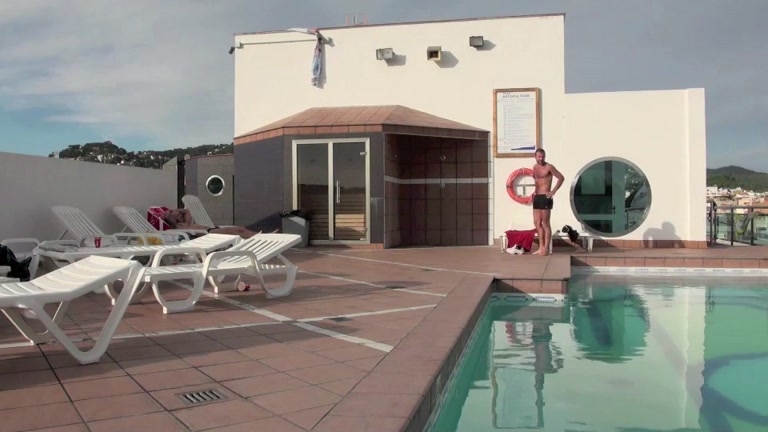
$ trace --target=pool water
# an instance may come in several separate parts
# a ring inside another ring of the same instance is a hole
[[[713,279],[692,280],[675,277],[662,280],[645,277],[579,276],[569,281],[569,294],[563,301],[549,302],[520,300],[494,294],[481,317],[459,365],[446,386],[445,398],[427,430],[434,432],[478,432],[495,430],[593,432],[708,431],[717,432],[768,431],[768,287],[768,283]]]

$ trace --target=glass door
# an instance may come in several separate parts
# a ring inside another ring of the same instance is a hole
[[[368,237],[367,185],[367,142],[333,142],[332,148],[334,197],[333,208],[333,239],[339,241],[366,241]]]
[[[308,211],[310,215],[310,241],[315,244],[342,243],[370,243],[369,226],[370,214],[368,204],[370,200],[368,180],[369,176],[369,141],[365,139],[340,139],[327,141],[297,140],[293,142],[294,208]]]

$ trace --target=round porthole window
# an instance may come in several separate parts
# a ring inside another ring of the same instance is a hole
[[[586,230],[605,237],[618,237],[631,232],[638,228],[646,218],[652,202],[650,183],[644,173],[631,162],[618,158],[601,158],[590,163],[579,172],[571,188],[571,207],[576,217]]]
[[[209,193],[214,196],[218,196],[221,195],[224,189],[225,185],[224,181],[221,177],[217,175],[212,175],[214,176],[209,177],[206,183],[206,188]]]

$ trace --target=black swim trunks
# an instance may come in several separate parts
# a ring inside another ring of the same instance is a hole
[[[538,194],[534,195],[533,202],[533,208],[543,210],[551,210],[553,207],[553,199],[548,197],[544,194]]]

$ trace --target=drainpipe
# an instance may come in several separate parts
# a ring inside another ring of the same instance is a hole
[[[182,158],[177,160],[177,208],[183,208],[184,206],[181,198],[185,195],[185,164],[186,160]]]

